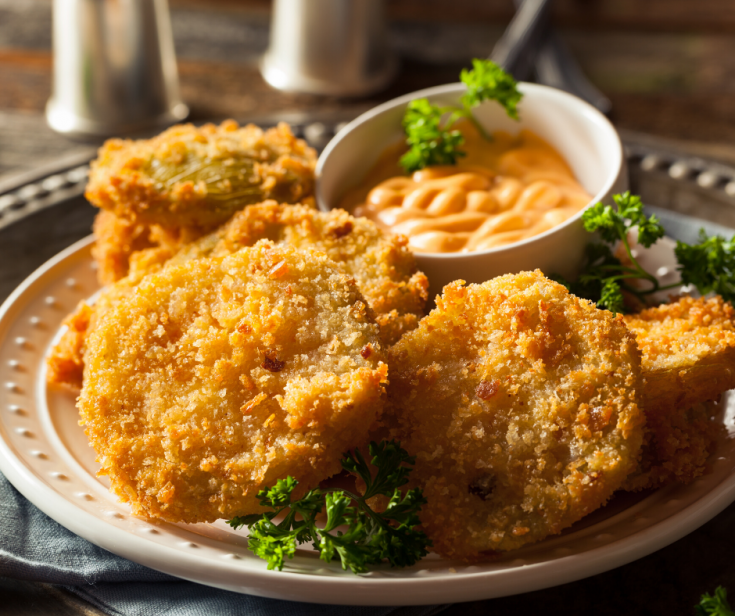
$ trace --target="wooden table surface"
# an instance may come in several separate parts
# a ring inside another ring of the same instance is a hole
[[[613,101],[612,121],[621,129],[656,135],[689,152],[735,164],[735,3],[731,0],[557,0],[553,10],[553,22],[590,77]],[[513,13],[512,0],[387,0],[391,44],[402,58],[399,76],[386,91],[367,99],[349,100],[280,93],[263,83],[256,62],[267,46],[270,3],[266,0],[170,0],[182,95],[192,110],[191,120],[231,117],[242,119],[277,113],[310,112],[353,114],[405,92],[452,81],[472,57],[487,56]],[[688,614],[700,593],[726,583],[735,595],[735,569],[731,555],[735,546],[735,508],[731,507],[712,522],[678,543],[631,565],[580,582],[516,597],[453,606],[445,614],[525,614],[548,613],[587,614]],[[51,0],[0,0],[0,182],[69,154],[92,155],[97,144],[71,141],[52,132],[45,124],[43,111],[51,90]],[[96,614],[100,613],[62,589],[0,578],[0,613],[27,616],[39,614]]]

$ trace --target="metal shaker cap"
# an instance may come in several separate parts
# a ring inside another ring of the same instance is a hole
[[[382,90],[396,74],[397,62],[388,44],[385,29],[384,0],[274,0],[270,43],[261,65],[261,71],[266,81],[275,88],[285,91],[338,96],[361,96]]]
[[[52,96],[47,105],[46,115],[49,125],[59,133],[80,137],[105,137],[125,134],[168,125],[187,118],[190,109],[180,99],[177,69],[167,0],[53,0],[53,38],[54,60]]]

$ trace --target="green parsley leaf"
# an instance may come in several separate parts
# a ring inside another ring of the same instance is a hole
[[[598,203],[583,211],[582,220],[585,230],[598,234],[602,241],[588,244],[581,273],[576,281],[566,282],[567,288],[574,294],[597,303],[598,307],[617,313],[625,311],[625,296],[630,295],[642,303],[646,296],[679,284],[661,287],[656,277],[642,268],[634,256],[629,243],[629,233],[637,231],[638,243],[647,248],[664,236],[665,231],[655,215],[646,216],[640,197],[626,193],[613,195],[613,205]],[[626,264],[612,253],[618,244],[623,248],[627,256]],[[635,279],[647,282],[643,288],[638,284],[631,284]]]
[[[362,479],[366,486],[364,498],[370,498],[377,495],[383,495],[390,496],[396,488],[403,486],[408,482],[408,476],[415,461],[396,441],[384,441],[379,444],[372,442],[368,447],[372,465],[377,468],[376,477],[372,477],[368,466],[359,450],[347,454],[342,462],[342,467],[349,472],[358,476]]]
[[[487,100],[497,100],[504,108],[509,116],[517,120],[518,116],[517,106],[522,97],[513,78],[496,64],[489,60],[473,59],[473,70],[462,69],[460,78],[467,86],[467,91],[461,98],[462,106],[450,106],[440,107],[432,104],[425,98],[413,100],[408,104],[403,120],[403,126],[409,151],[401,157],[400,163],[406,172],[410,173],[432,165],[455,165],[458,158],[467,155],[460,149],[465,139],[459,131],[450,129],[459,118],[467,118],[487,140],[492,139],[477,121],[472,112],[472,108]]]
[[[603,283],[600,294],[600,299],[597,303],[598,307],[606,309],[610,311],[614,314],[624,311],[624,300],[621,286],[619,282],[612,278],[607,278]]]
[[[292,496],[298,482],[290,476],[258,494],[262,506],[269,510],[262,514],[235,517],[227,523],[234,528],[249,526],[249,549],[268,562],[268,569],[282,570],[286,560],[293,558],[298,545],[311,541],[324,562],[339,559],[343,569],[349,569],[354,573],[365,573],[369,567],[387,560],[394,567],[410,566],[426,555],[431,542],[422,531],[418,530],[420,508],[426,502],[420,489],[411,489],[404,493],[399,489],[407,483],[414,459],[394,441],[369,444],[369,454],[376,471],[374,475],[359,450],[347,454],[342,462],[343,469],[363,479],[367,488],[364,495],[356,495],[346,490],[318,488],[310,491],[301,499],[293,501]],[[366,501],[377,494],[391,497],[384,512],[375,512]],[[317,526],[316,519],[323,509],[328,517],[323,527]],[[274,518],[284,514],[282,522],[274,523]]]
[[[622,220],[611,206],[599,202],[583,212],[582,219],[585,230],[591,233],[598,232],[605,242],[613,243],[619,239],[620,229],[625,224]]]
[[[467,91],[462,98],[464,108],[472,108],[487,100],[497,100],[504,108],[508,116],[515,120],[519,119],[517,107],[523,95],[518,91],[516,82],[512,76],[491,60],[473,59],[473,70],[461,69],[460,80],[467,85]]]
[[[648,248],[664,236],[665,231],[655,215],[649,217],[645,215],[640,197],[632,195],[627,190],[624,194],[612,195],[616,208],[598,203],[585,211],[582,217],[585,230],[592,233],[598,232],[604,241],[614,243],[624,237],[633,228],[638,228],[638,242],[645,247]]]
[[[417,99],[410,102],[403,120],[403,125],[407,138],[407,143],[410,147],[409,151],[401,157],[400,163],[407,172],[411,173],[431,165],[456,164],[456,158],[466,154],[458,149],[465,141],[460,131],[442,128],[441,121],[445,112],[440,108],[431,104],[427,99]]]
[[[636,230],[638,244],[648,248],[664,236],[664,228],[655,215],[646,216],[641,198],[627,192],[621,195],[613,195],[614,206],[598,203],[583,212],[582,217],[584,228],[589,232],[598,234],[602,241],[588,245],[581,273],[576,281],[560,280],[572,293],[595,302],[601,308],[606,308],[615,313],[624,311],[626,294],[635,297],[641,304],[651,294],[685,284],[695,286],[702,295],[717,293],[727,301],[735,302],[735,236],[729,240],[718,236],[709,237],[701,230],[699,243],[691,245],[678,241],[675,250],[681,281],[662,287],[656,277],[642,268],[634,256],[629,243],[629,232]],[[613,249],[619,244],[628,256],[625,264],[613,254]],[[635,279],[645,281],[648,285],[631,284]]]
[[[636,227],[638,231],[638,243],[647,248],[648,248],[664,236],[665,230],[655,215],[647,217],[644,212],[644,206],[639,196],[635,195],[631,195],[628,190],[622,195],[613,195],[613,199],[618,208],[618,215],[629,221],[626,226],[626,231]]]
[[[707,237],[705,231],[700,229],[700,244],[689,245],[679,241],[674,251],[678,262],[680,275],[683,283],[694,285],[702,295],[712,292],[719,294],[727,301],[735,301],[735,237],[728,240],[718,236]]]
[[[705,593],[701,598],[699,603],[695,608],[696,616],[735,616],[735,613],[730,606],[727,600],[727,593],[725,587],[718,586],[713,595]]]
[[[616,272],[622,271],[622,265],[619,259],[614,256],[609,245],[602,243],[590,243],[585,250],[585,258],[581,275],[573,282],[565,281],[570,292],[578,296],[595,302],[599,308],[607,309],[615,313],[623,311],[624,305],[621,284],[613,277]]]

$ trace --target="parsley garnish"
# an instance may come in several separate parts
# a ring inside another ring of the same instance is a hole
[[[440,107],[432,104],[425,98],[413,100],[408,105],[403,121],[404,130],[407,136],[406,142],[411,148],[399,161],[408,174],[431,165],[456,164],[456,158],[467,155],[458,148],[464,143],[464,138],[459,130],[451,130],[451,126],[460,118],[467,118],[487,140],[492,139],[478,122],[470,110],[485,100],[497,100],[505,109],[507,114],[514,119],[518,119],[517,106],[522,97],[514,78],[491,60],[473,59],[473,70],[462,69],[460,80],[467,85],[467,92],[461,97],[461,106],[450,106]],[[449,114],[443,122],[442,118]]]
[[[621,195],[613,195],[614,207],[598,203],[585,211],[581,216],[585,229],[591,233],[598,233],[602,241],[588,245],[581,274],[575,282],[568,282],[557,276],[556,279],[566,285],[572,293],[596,302],[598,307],[607,309],[615,313],[625,311],[624,297],[628,294],[644,304],[648,295],[687,284],[695,286],[702,295],[712,292],[718,293],[727,301],[735,301],[735,238],[728,240],[715,236],[709,238],[702,229],[700,233],[700,243],[691,245],[678,241],[675,251],[681,280],[662,287],[655,276],[642,268],[634,256],[629,243],[628,233],[637,229],[638,243],[647,249],[664,236],[664,229],[655,215],[645,216],[640,198],[627,192]],[[627,256],[625,265],[613,252],[619,241]],[[632,280],[645,281],[643,288],[630,284]]]
[[[411,489],[403,493],[399,488],[406,484],[414,459],[394,441],[377,443],[372,442],[369,447],[371,463],[378,470],[374,476],[359,450],[346,454],[341,466],[365,482],[365,493],[361,496],[346,490],[333,488],[311,490],[299,500],[292,501],[291,496],[298,482],[290,476],[277,482],[274,487],[260,491],[258,497],[262,506],[269,509],[266,513],[235,517],[227,523],[234,528],[249,526],[249,549],[268,562],[268,569],[282,570],[286,558],[293,558],[298,544],[311,542],[326,563],[339,557],[343,569],[349,569],[354,573],[365,573],[369,567],[387,560],[394,567],[410,566],[426,555],[431,542],[422,531],[416,529],[420,507],[426,502],[420,489]],[[368,505],[367,500],[379,494],[390,498],[384,511],[376,512]],[[322,529],[316,525],[316,518],[324,508],[328,517]],[[286,512],[282,522],[273,523],[275,517]],[[344,533],[336,528],[347,527]]]
[[[729,302],[735,300],[735,238],[728,240],[718,236],[708,237],[704,231],[700,229],[700,244],[691,245],[678,241],[675,251],[676,258],[680,265],[682,283],[695,285],[701,294],[712,292],[720,295]]]
[[[459,148],[464,142],[464,138],[460,131],[447,128],[454,122],[450,119],[442,125],[442,116],[450,109],[446,107],[441,108],[431,104],[427,99],[423,98],[414,100],[409,103],[403,120],[403,124],[407,137],[406,141],[410,148],[400,159],[400,163],[408,174],[431,165],[450,164],[456,164],[457,157],[466,155]]]
[[[728,602],[726,589],[719,585],[712,596],[706,593],[701,598],[699,604],[695,606],[695,612],[697,616],[735,616],[735,611],[733,611]]]
[[[473,70],[462,69],[460,79],[467,87],[467,91],[462,98],[463,108],[469,117],[473,116],[469,110],[486,100],[496,100],[504,107],[509,117],[518,121],[517,106],[523,95],[518,91],[516,82],[512,76],[491,60],[473,59]]]

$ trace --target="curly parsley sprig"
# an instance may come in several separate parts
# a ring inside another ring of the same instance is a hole
[[[691,245],[678,241],[675,250],[675,254],[680,267],[682,283],[696,286],[702,295],[712,292],[720,295],[728,301],[735,301],[735,237],[728,240],[718,236],[708,237],[704,230],[700,230],[700,244]]]
[[[719,585],[712,596],[706,593],[701,596],[700,603],[695,606],[695,612],[697,616],[735,616],[735,611],[733,611],[728,602],[726,589]]]
[[[574,294],[596,302],[598,307],[608,309],[614,313],[625,312],[625,293],[644,303],[647,297],[658,292],[678,287],[683,284],[692,285],[703,295],[712,292],[718,293],[727,301],[735,301],[735,237],[729,241],[717,236],[709,237],[701,230],[700,243],[692,245],[678,241],[675,251],[681,280],[663,287],[654,275],[642,268],[635,257],[630,245],[629,232],[637,230],[639,244],[647,249],[664,236],[664,228],[654,214],[646,217],[640,197],[627,193],[613,196],[614,207],[598,203],[585,211],[582,216],[584,227],[589,233],[598,233],[602,241],[588,244],[581,273],[576,281],[570,282],[557,277]],[[612,252],[619,243],[623,248],[627,256],[625,264]],[[643,281],[643,286],[631,283],[633,281]]]
[[[400,159],[400,163],[408,174],[431,165],[456,164],[457,158],[467,155],[460,148],[464,142],[464,138],[459,130],[451,130],[452,125],[460,118],[468,119],[487,140],[492,139],[472,114],[472,109],[485,100],[497,100],[505,109],[507,114],[514,119],[518,119],[517,106],[522,97],[514,78],[491,60],[473,59],[473,70],[462,69],[460,80],[467,85],[467,92],[461,97],[461,106],[436,106],[424,98],[410,101],[403,119],[403,126],[407,137],[406,141],[411,149]]]
[[[286,559],[293,558],[298,544],[311,542],[325,562],[339,558],[343,569],[358,573],[365,573],[370,566],[387,560],[394,567],[410,566],[426,555],[431,543],[424,533],[416,528],[419,523],[418,512],[425,501],[421,489],[412,489],[403,493],[400,488],[407,483],[414,459],[394,441],[378,443],[372,442],[369,447],[371,463],[377,470],[374,476],[359,450],[348,453],[342,461],[343,469],[361,478],[366,487],[363,496],[338,488],[313,489],[300,499],[292,501],[292,494],[298,482],[290,476],[277,482],[274,487],[260,491],[258,497],[262,506],[271,510],[266,513],[235,517],[227,523],[234,528],[249,526],[249,549],[268,562],[268,569],[282,570]],[[390,501],[383,512],[375,512],[366,501],[379,494],[388,497]],[[321,529],[316,523],[316,519],[324,509],[328,518]],[[285,512],[283,520],[275,524],[273,519]]]

